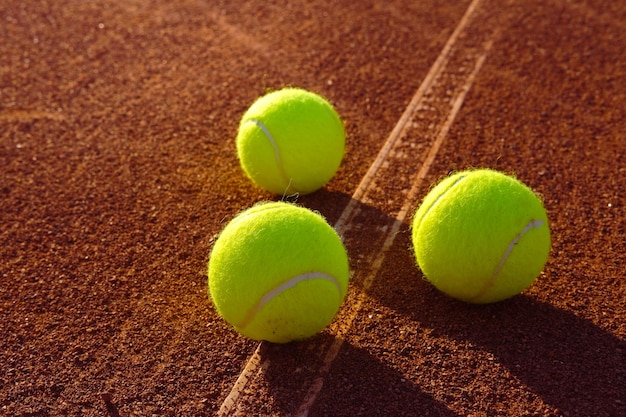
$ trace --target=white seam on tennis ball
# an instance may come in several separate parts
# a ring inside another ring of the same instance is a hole
[[[261,121],[253,119],[247,121],[255,124],[261,129],[273,148],[274,149],[275,157],[278,163],[282,165],[282,163],[279,150],[275,140],[273,136],[269,130]]]
[[[514,248],[523,237],[527,233],[531,230],[541,227],[545,223],[543,220],[533,219],[512,239],[500,260],[493,273],[490,280],[486,284],[478,293],[478,294],[471,298],[470,301],[475,301],[481,298],[496,281],[507,260],[511,254]]]
[[[292,278],[269,290],[251,310],[237,327],[244,328],[251,322],[259,311],[269,302],[274,298],[285,291],[296,286],[298,283],[309,280],[316,279],[322,279],[330,282],[335,285],[339,294],[343,293],[342,292],[341,286],[334,276],[321,272],[308,272]]]
[[[275,140],[273,136],[269,130],[261,121],[255,119],[251,119],[247,121],[253,123],[260,128],[274,150],[274,154],[277,165],[285,183],[287,184],[286,189],[292,186],[291,185],[292,180],[287,174],[284,168],[278,145]]]
[[[422,216],[418,225],[418,230],[421,226],[421,224],[423,220],[429,213],[433,208],[439,201],[441,199],[453,188],[461,181],[467,177],[467,173],[466,175],[462,175],[458,178],[446,189],[439,195]]]

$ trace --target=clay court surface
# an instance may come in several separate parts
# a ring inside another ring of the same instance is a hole
[[[0,416],[21,416],[626,416],[626,52],[626,2],[608,0],[320,1],[100,0],[0,1]],[[326,187],[311,195],[285,197],[322,213],[341,233],[350,256],[351,288],[338,316],[328,329],[310,340],[282,345],[254,342],[239,335],[217,315],[207,294],[207,260],[218,233],[236,213],[261,201],[282,199],[256,188],[239,168],[234,141],[240,116],[260,94],[286,86],[299,86],[326,96],[343,118],[347,133],[346,155],[338,173]],[[475,307],[444,296],[425,281],[412,255],[409,224],[418,204],[435,182],[452,172],[472,167],[489,167],[515,175],[542,195],[550,221],[553,242],[549,261],[536,283],[522,294],[500,303]]]

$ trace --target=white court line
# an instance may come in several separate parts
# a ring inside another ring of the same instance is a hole
[[[460,35],[466,28],[470,19],[474,13],[478,5],[483,0],[473,0],[466,11],[456,28],[448,40],[441,52],[399,120],[381,149],[375,160],[355,191],[350,202],[343,212],[335,227],[340,233],[348,223],[357,205],[362,199],[366,192],[370,187],[384,161],[386,160],[391,150],[401,137],[405,130],[412,120],[426,94],[431,88],[438,77],[443,71],[450,58],[450,53],[453,47]]]
[[[348,332],[357,316],[366,297],[367,292],[371,287],[384,261],[386,254],[393,244],[398,233],[417,197],[418,192],[426,175],[436,156],[472,84],[486,57],[486,52],[479,57],[474,68],[462,90],[455,100],[453,109],[432,146],[426,160],[425,160],[401,209],[397,215],[392,226],[386,235],[385,240],[362,285],[362,289],[352,303],[352,313],[338,325],[338,330],[334,332],[335,340],[328,351],[317,377],[313,382],[301,406],[295,416],[300,417],[307,417],[309,411],[321,389],[325,375],[329,370],[344,341],[343,335]]]
[[[334,333],[335,339],[324,355],[323,363],[295,415],[299,417],[306,417],[322,387],[324,378],[328,372],[344,341],[343,335],[348,332],[361,308],[367,290],[372,286],[374,279],[381,267],[387,252],[391,247],[400,228],[414,204],[421,186],[464,100],[484,62],[493,42],[489,40],[482,45],[482,51],[476,58],[471,71],[462,82],[461,87],[452,101],[452,105],[447,117],[439,129],[426,158],[416,176],[401,208],[395,217],[393,225],[386,233],[385,240],[362,285],[362,289],[353,301],[350,315],[337,324]],[[367,193],[373,186],[378,173],[409,126],[418,110],[441,75],[447,68],[452,49],[467,29],[482,0],[472,0],[468,8],[409,104],[354,193],[351,200],[334,226],[340,236],[350,228],[350,222],[359,211],[358,207]],[[257,375],[262,374],[270,365],[270,359],[262,360],[261,354],[267,343],[260,342],[221,406],[217,416],[240,416],[243,410],[238,409],[238,402],[249,381]]]

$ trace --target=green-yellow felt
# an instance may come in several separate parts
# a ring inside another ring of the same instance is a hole
[[[303,207],[281,202],[258,204],[236,216],[223,230],[215,243],[210,256],[208,268],[208,283],[210,296],[219,314],[239,332],[252,339],[281,343],[308,338],[323,330],[334,318],[346,294],[349,276],[347,253],[339,236],[321,215]]]
[[[241,119],[236,140],[237,151],[241,166],[249,178],[260,187],[278,195],[295,194],[308,194],[321,188],[334,176],[343,158],[345,145],[345,132],[341,119],[328,101],[316,94],[299,88],[286,88],[266,94],[253,103]]]
[[[492,303],[509,298],[521,292],[532,284],[543,269],[547,261],[551,245],[550,231],[546,212],[540,199],[531,189],[516,179],[497,171],[486,169],[459,172],[444,179],[429,192],[418,209],[412,223],[412,240],[417,262],[426,278],[438,289],[455,298],[472,303]]]

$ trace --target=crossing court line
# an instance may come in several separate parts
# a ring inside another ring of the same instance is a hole
[[[331,343],[322,344],[311,352],[321,358],[321,365],[314,376],[303,389],[304,395],[295,415],[299,417],[306,417],[322,388],[324,380],[344,342],[344,337],[349,331],[360,312],[368,290],[372,285],[400,229],[415,206],[425,179],[464,101],[485,61],[499,31],[496,19],[490,19],[494,10],[486,10],[482,0],[472,0],[465,13],[389,136],[334,227],[350,248],[351,239],[362,239],[362,231],[366,226],[373,242],[381,242],[378,252],[353,274],[352,281],[359,282],[359,291],[353,295],[349,295],[340,313],[328,330],[334,337]],[[260,342],[219,409],[218,416],[231,416],[244,415],[246,411],[241,404],[250,391],[246,389],[255,378],[261,378],[271,365],[271,361],[263,355],[268,342]],[[374,227],[376,222],[362,212],[362,207],[380,205],[386,203],[388,217],[378,221],[378,227]],[[407,178],[397,175],[393,168],[409,164],[419,167],[415,176]],[[385,187],[391,183],[402,192],[390,193]],[[503,9],[511,1],[499,3]]]

